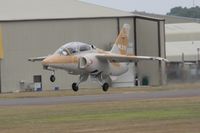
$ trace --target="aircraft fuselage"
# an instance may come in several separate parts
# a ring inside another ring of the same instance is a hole
[[[79,52],[75,54],[66,56],[64,55],[60,55],[56,53],[53,54],[48,57],[43,61],[43,65],[47,66],[53,69],[62,69],[68,72],[69,74],[76,75],[86,74],[93,75],[103,72],[104,73],[111,76],[118,76],[128,71],[128,68],[127,63],[120,63],[112,61],[112,62],[107,60],[103,61],[101,61],[94,55],[104,52],[104,54],[108,54],[110,53],[99,49],[92,49],[92,50],[85,52]]]

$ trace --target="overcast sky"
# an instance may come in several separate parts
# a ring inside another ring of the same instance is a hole
[[[194,1],[195,6],[200,6],[200,0],[82,0],[80,1],[85,1],[90,3],[94,3],[95,4],[104,6],[118,9],[128,11],[135,11],[135,10],[139,11],[143,11],[151,13],[164,14],[165,14],[170,11],[171,8],[174,7],[178,6],[187,7],[192,7]]]

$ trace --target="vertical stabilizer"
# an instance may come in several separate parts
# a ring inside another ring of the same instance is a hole
[[[128,39],[129,34],[130,26],[129,24],[124,24],[115,42],[115,44],[114,44],[112,49],[111,50],[112,53],[115,53],[125,55],[127,54],[127,50],[129,42]]]

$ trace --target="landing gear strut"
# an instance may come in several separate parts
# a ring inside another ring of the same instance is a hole
[[[104,74],[100,73],[99,74],[94,76],[93,78],[97,80],[98,83],[102,86],[102,90],[105,92],[108,91],[109,87],[109,83],[111,83],[111,79],[110,79],[109,75]]]
[[[79,86],[81,82],[83,82],[87,80],[89,75],[80,75],[79,79],[77,83],[73,83],[72,86],[72,90],[76,92],[79,90]]]
[[[43,68],[45,70],[52,71],[52,73],[50,77],[50,81],[53,82],[55,82],[56,78],[55,77],[55,70],[48,66],[49,65],[44,65]]]

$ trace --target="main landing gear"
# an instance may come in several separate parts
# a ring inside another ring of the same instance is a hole
[[[106,75],[104,75],[101,73],[97,75],[90,75],[92,79],[96,80],[102,87],[102,89],[104,92],[108,91],[109,87],[109,84],[111,81],[110,77]],[[89,75],[80,75],[79,79],[77,83],[75,81],[72,85],[72,90],[76,92],[80,89],[79,88],[80,83],[81,83],[87,80]]]
[[[105,92],[108,91],[109,87],[109,84],[108,83],[104,83],[102,86],[102,90]]]
[[[104,74],[100,73],[97,75],[91,77],[94,78],[102,87],[102,89],[104,92],[108,91],[109,87],[109,83],[111,83],[111,79],[110,79],[109,75]]]
[[[77,83],[74,82],[72,85],[72,90],[76,92],[80,89],[79,88],[80,83],[81,83],[87,80],[89,75],[80,75],[79,79]]]
[[[79,88],[78,84],[74,82],[72,85],[72,90],[76,92],[80,89]],[[108,83],[104,83],[102,86],[102,90],[105,92],[108,91],[109,87],[109,84]]]

